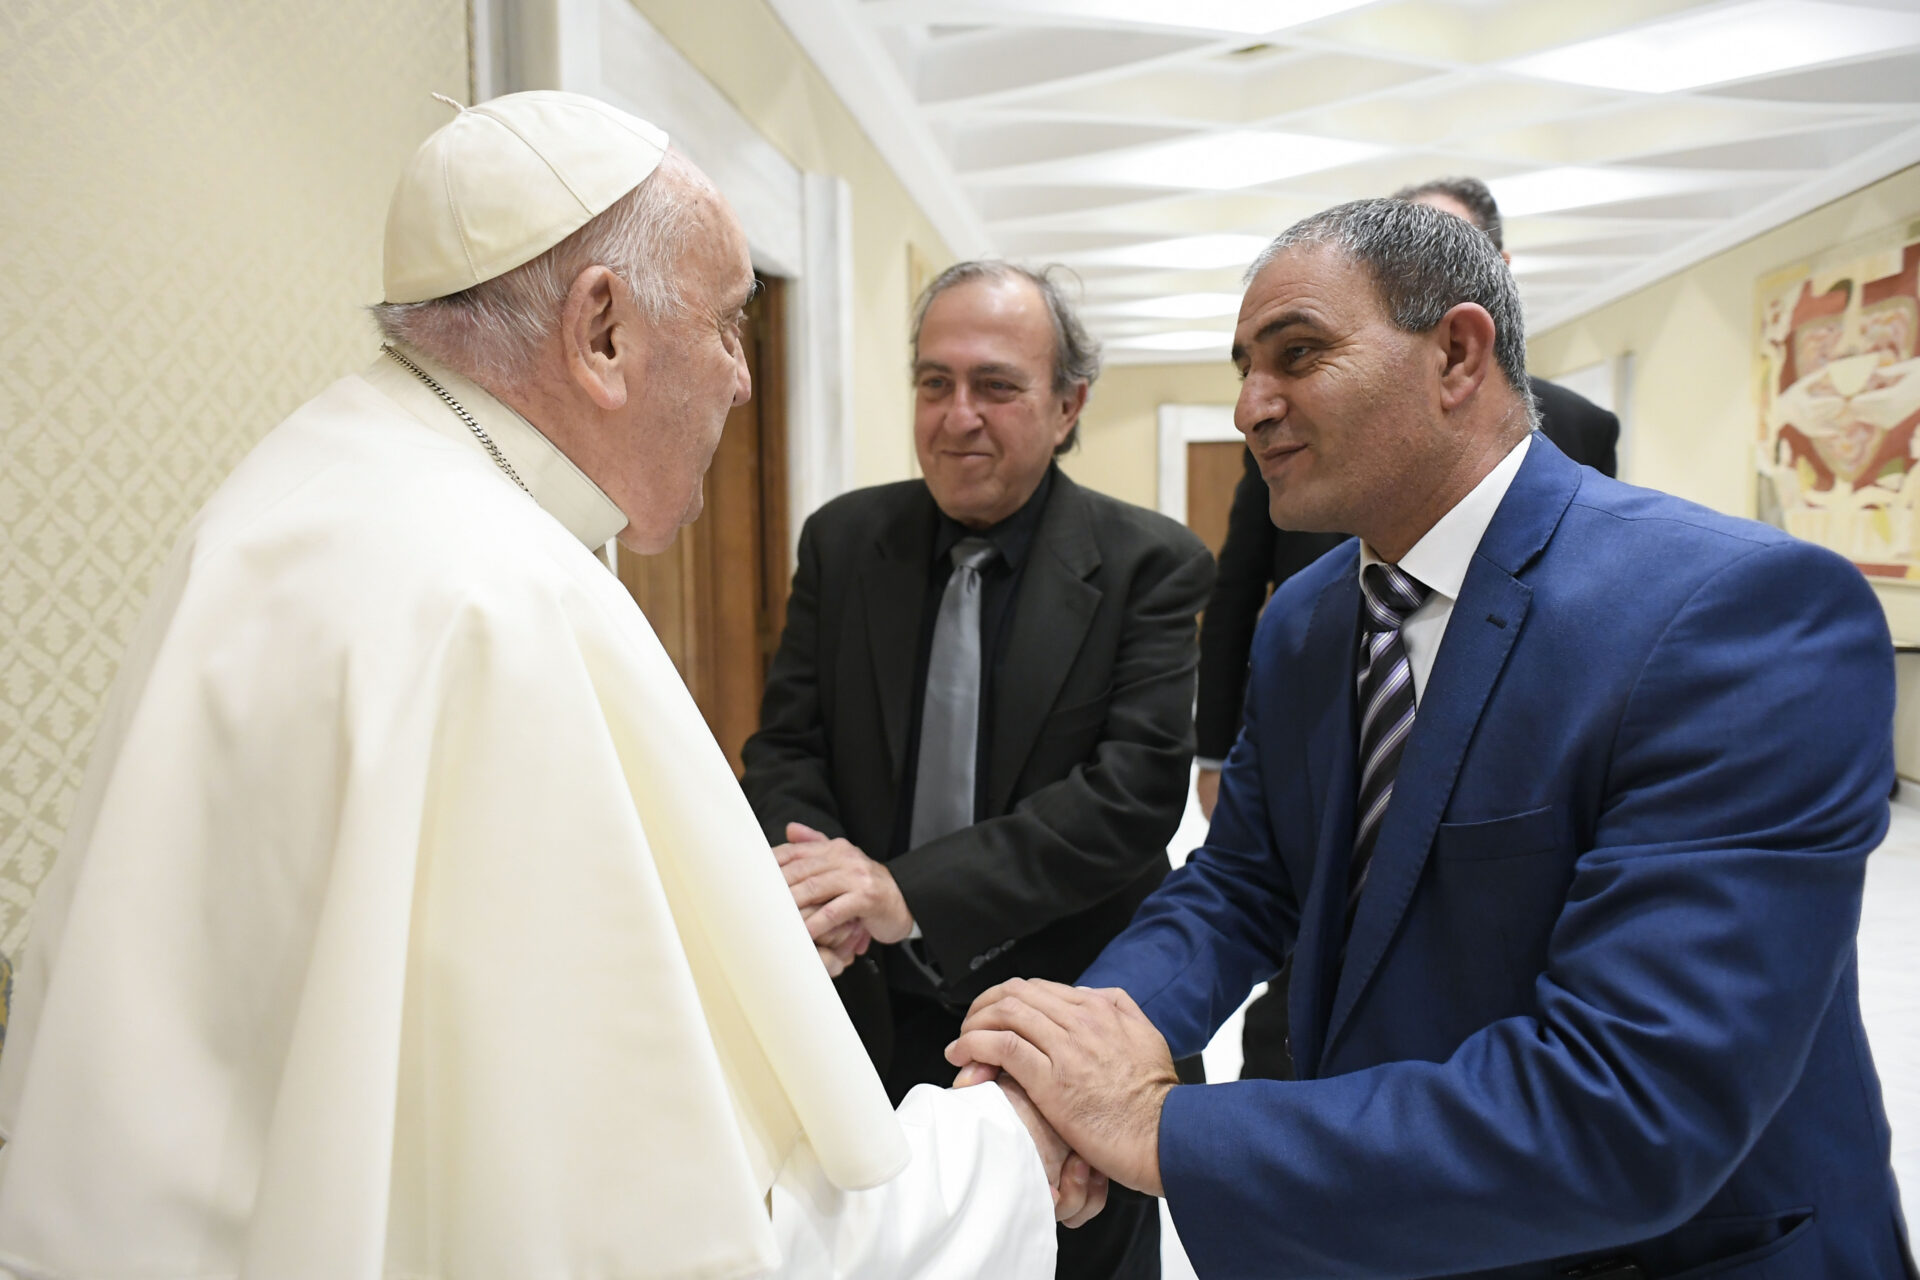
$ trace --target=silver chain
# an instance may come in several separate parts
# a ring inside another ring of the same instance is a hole
[[[443,401],[470,430],[497,466],[524,492],[531,492],[504,456],[489,434],[465,408],[443,387],[433,378],[390,344],[384,344],[381,350],[411,372]]]

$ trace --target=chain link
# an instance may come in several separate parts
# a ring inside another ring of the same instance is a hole
[[[390,344],[384,344],[381,350],[411,372],[443,401],[471,431],[497,466],[524,492],[531,493],[487,432],[467,410],[443,387],[427,373]]]

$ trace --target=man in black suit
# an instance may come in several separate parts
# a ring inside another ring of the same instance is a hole
[[[914,328],[915,444],[924,479],[859,490],[828,503],[804,525],[785,631],[769,674],[758,732],[745,744],[745,788],[844,999],[895,1101],[918,1083],[950,1084],[955,1074],[943,1056],[975,994],[1012,976],[1075,980],[1167,873],[1166,847],[1183,811],[1192,746],[1190,711],[1197,657],[1194,619],[1211,583],[1213,563],[1197,537],[1167,518],[1079,487],[1052,462],[1071,443],[1099,356],[1050,278],[1001,263],[961,263],[932,282]],[[1061,1238],[1061,1276],[1158,1276],[1157,1205],[1116,1187],[1105,1215]]]
[[[1234,493],[1214,591],[1206,607],[1202,631],[1196,722],[1199,801],[1211,818],[1222,765],[1240,730],[1248,659],[1258,617],[1272,589],[1346,539],[1343,535],[1279,530],[1269,519],[1269,493],[1250,452],[1244,455],[1245,472]],[[1616,476],[1617,416],[1569,390],[1536,377],[1527,378],[1539,414],[1541,431],[1567,456],[1610,477]],[[1473,177],[1448,177],[1400,189],[1392,198],[1427,205],[1462,218],[1486,233],[1508,263],[1499,208],[1485,182]],[[1243,1035],[1243,1078],[1292,1079],[1284,1001],[1263,995],[1248,1007]]]

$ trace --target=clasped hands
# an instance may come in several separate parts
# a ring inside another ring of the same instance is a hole
[[[1166,1042],[1125,990],[1080,988],[1041,980],[1016,979],[987,990],[972,1004],[958,1039],[946,1049],[947,1060],[960,1069],[953,1086],[961,1088],[998,1081],[1034,1137],[1052,1184],[1057,1220],[1078,1227],[1104,1208],[1111,1179],[1153,1196],[1164,1195],[1159,1166],[1158,1137],[1160,1116],[1166,1097],[1178,1080]]]
[[[1167,1095],[1179,1081],[1165,1040],[1125,990],[1080,988],[1041,980],[1015,979],[987,990],[971,1006],[958,1039],[946,1049],[946,1059],[960,1070],[954,1086],[965,1087],[995,1079],[1017,1083],[1041,1115],[1102,1183],[1107,1177],[1148,1195],[1163,1196],[1158,1147],[1159,1119]]]
[[[797,821],[786,824],[788,843],[773,847],[773,851],[821,959],[831,976],[837,976],[875,941],[892,944],[908,938],[915,922],[889,870],[843,838],[832,838]]]

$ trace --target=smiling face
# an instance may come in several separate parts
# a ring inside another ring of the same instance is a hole
[[[1243,377],[1234,416],[1270,490],[1270,517],[1283,530],[1355,533],[1379,550],[1410,545],[1402,527],[1417,520],[1427,480],[1448,468],[1437,452],[1446,438],[1438,429],[1440,355],[1422,335],[1408,334],[1393,325],[1365,268],[1328,247],[1302,244],[1283,252],[1256,275],[1244,298],[1234,336],[1233,358]]]
[[[987,528],[1017,511],[1036,490],[1055,452],[1074,426],[1087,392],[1083,383],[1064,396],[1053,390],[1055,342],[1052,321],[1040,292],[1025,279],[984,277],[968,280],[944,290],[929,303],[921,325],[915,369],[915,442],[920,468],[940,510],[968,528]]]

